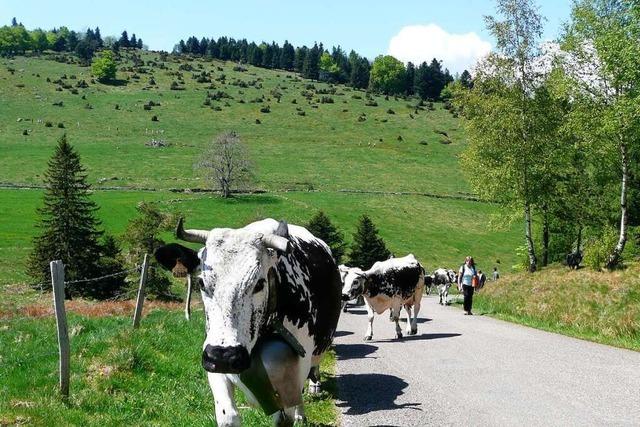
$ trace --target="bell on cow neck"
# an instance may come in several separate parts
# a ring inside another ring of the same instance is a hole
[[[260,341],[252,351],[250,367],[239,375],[243,383],[253,394],[265,413],[269,415],[286,408],[296,406],[302,403],[302,395],[297,383],[299,356],[283,338],[277,335],[272,335]]]

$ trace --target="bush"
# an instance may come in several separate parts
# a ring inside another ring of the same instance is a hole
[[[95,58],[92,64],[92,74],[101,82],[108,82],[114,80],[116,76],[116,71],[117,69],[115,61],[113,52],[110,50],[104,50]]]
[[[395,111],[391,109],[388,109],[387,112],[387,114],[395,114]]]
[[[160,121],[159,120],[157,116],[158,115],[153,115],[151,119],[151,121],[156,122]]]
[[[52,122],[48,121],[45,122],[45,127],[49,127],[49,128],[53,126]]]
[[[334,99],[328,96],[322,96],[321,101],[322,104],[331,103],[331,104],[334,103]]]
[[[603,230],[600,236],[589,239],[585,245],[583,262],[587,266],[594,270],[602,270],[607,262],[608,257],[618,241],[618,233],[616,229],[609,226]]]
[[[57,125],[58,128],[63,129],[65,128],[64,124],[61,122],[60,121]]]
[[[263,107],[260,110],[261,113],[270,113],[270,106],[268,105]]]

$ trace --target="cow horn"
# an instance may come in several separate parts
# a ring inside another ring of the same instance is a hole
[[[283,252],[288,252],[289,246],[289,240],[283,237],[272,234],[262,236],[262,241],[266,247],[277,250]]]
[[[178,222],[175,233],[177,238],[186,241],[196,243],[206,243],[210,231],[204,230],[199,230],[191,229],[185,230],[183,226],[183,218],[181,217]]]

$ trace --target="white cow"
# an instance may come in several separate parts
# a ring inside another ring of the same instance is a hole
[[[424,269],[411,253],[403,258],[394,258],[375,263],[369,270],[363,271],[358,268],[351,268],[345,277],[343,291],[343,301],[352,299],[359,295],[363,295],[368,314],[368,327],[364,340],[371,340],[373,335],[373,325],[374,313],[382,314],[386,309],[391,309],[391,316],[396,325],[396,337],[401,339],[403,335],[399,323],[400,310],[404,306],[407,313],[407,323],[406,334],[411,335],[417,334],[417,320],[424,288]]]

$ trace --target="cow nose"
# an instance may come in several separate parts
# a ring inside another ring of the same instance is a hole
[[[250,358],[247,349],[242,346],[227,347],[206,345],[202,357],[202,361],[203,367],[206,371],[214,373],[239,373],[247,369],[250,364]]]
[[[352,298],[347,294],[342,294],[342,301],[345,302],[350,300]]]

